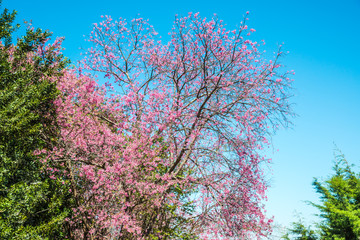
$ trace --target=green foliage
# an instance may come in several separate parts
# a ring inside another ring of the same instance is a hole
[[[321,211],[320,217],[324,220],[319,225],[321,232],[321,239],[327,239],[346,240],[359,239],[360,235],[360,181],[359,174],[353,173],[344,156],[341,154],[336,157],[336,162],[334,168],[335,174],[329,179],[322,184],[318,179],[314,180],[313,184],[316,190],[321,196],[322,205],[310,203]]]
[[[312,230],[310,226],[306,227],[301,219],[298,220],[300,221],[294,222],[293,221],[291,228],[288,229],[288,232],[280,239],[291,240],[315,240],[319,239],[318,236],[318,234],[313,230]]]
[[[309,203],[320,210],[321,222],[317,224],[319,234],[315,234],[315,232],[304,226],[301,222],[293,223],[293,225],[282,239],[311,239],[334,240],[353,240],[360,239],[360,178],[359,174],[353,172],[351,168],[342,154],[338,154],[335,159],[334,173],[330,178],[323,182],[321,182],[316,178],[314,179],[313,186],[320,195],[321,204],[316,204],[311,202]],[[295,238],[290,238],[290,236],[295,236]]]
[[[18,24],[14,26],[13,27],[13,22],[15,18],[16,14],[16,11],[9,13],[8,9],[4,9],[3,13],[1,14],[0,21],[0,40],[1,38],[4,42],[5,46],[9,46],[11,43],[11,38],[12,34],[19,26]],[[1,0],[0,2],[0,9],[1,7]]]
[[[70,198],[67,181],[51,180],[44,170],[44,166],[38,157],[33,154],[36,149],[51,148],[50,142],[56,140],[57,132],[56,128],[53,124],[56,115],[53,105],[53,101],[58,93],[55,83],[48,81],[50,77],[60,76],[62,70],[68,63],[62,56],[55,53],[56,47],[51,47],[40,55],[35,53],[39,47],[43,47],[51,34],[46,31],[28,29],[26,35],[16,41],[16,45],[11,45],[11,35],[18,26],[13,26],[16,12],[9,13],[6,8],[1,15],[0,22],[0,40],[4,43],[0,45],[0,239],[63,239],[67,233],[63,221],[70,211]]]

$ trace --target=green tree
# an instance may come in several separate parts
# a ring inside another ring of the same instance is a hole
[[[49,81],[59,76],[68,63],[58,51],[61,45],[57,42],[51,45],[47,43],[51,35],[48,31],[36,30],[29,28],[24,36],[17,39],[16,43],[12,44],[12,33],[20,26],[13,23],[17,12],[4,9],[0,18],[0,166],[0,239],[64,239],[69,231],[64,220],[70,213],[71,197],[66,179],[51,179],[48,172],[44,171],[45,166],[40,160],[39,156],[34,155],[34,151],[52,147],[51,142],[56,140],[57,128],[53,125],[56,114],[52,103],[58,94],[55,81]]]
[[[360,235],[360,181],[359,174],[353,172],[350,166],[343,155],[339,154],[336,158],[334,169],[335,173],[332,177],[323,183],[321,183],[316,177],[313,183],[316,190],[321,196],[321,204],[310,203],[321,211],[320,217],[324,220],[319,224],[319,228],[321,231],[321,239],[348,240],[359,239]]]
[[[287,239],[302,239],[343,240],[353,240],[360,239],[360,178],[359,174],[354,172],[346,160],[343,154],[339,154],[335,157],[334,174],[324,182],[319,181],[316,177],[314,180],[313,185],[316,191],[320,196],[321,204],[316,204],[310,201],[309,203],[320,210],[319,216],[323,220],[317,224],[319,235],[319,237],[316,236],[315,232],[304,226],[301,222],[293,223],[293,227],[289,229],[287,234],[282,238]],[[290,236],[295,236],[295,238],[290,238]]]
[[[312,230],[310,226],[305,226],[305,225],[301,219],[300,218],[297,222],[293,222],[291,227],[287,230],[287,233],[280,239],[291,240],[315,240],[319,239],[316,231]]]

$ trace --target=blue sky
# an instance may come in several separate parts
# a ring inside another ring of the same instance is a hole
[[[130,19],[138,15],[151,21],[150,22],[161,35],[166,36],[172,25],[175,14],[185,15],[189,12],[199,12],[203,16],[210,17],[215,13],[231,28],[238,26],[246,11],[250,11],[248,25],[257,30],[251,37],[256,40],[265,40],[266,44],[263,50],[270,52],[276,51],[278,44],[284,43],[284,49],[291,52],[281,60],[288,70],[295,69],[294,96],[291,101],[295,104],[293,109],[298,116],[293,121],[294,125],[290,129],[278,131],[273,138],[274,149],[267,154],[273,158],[272,175],[268,175],[271,186],[268,193],[267,209],[269,213],[275,216],[275,221],[286,226],[293,220],[294,211],[302,212],[304,217],[310,222],[316,218],[310,216],[317,211],[303,202],[307,200],[317,201],[318,197],[312,187],[313,177],[326,177],[332,173],[334,142],[342,151],[350,162],[360,166],[360,154],[358,150],[360,146],[360,93],[360,0],[326,1],[242,1],[214,0],[202,1],[190,0],[180,1],[117,1],[113,0],[89,1],[3,0],[3,7],[18,10],[18,21],[33,19],[33,26],[52,30],[55,36],[65,36],[65,55],[74,61],[80,59],[80,47],[87,48],[83,37],[90,32],[92,23],[99,22],[101,15],[110,15],[114,18],[122,17]]]

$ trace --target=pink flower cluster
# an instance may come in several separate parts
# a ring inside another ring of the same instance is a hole
[[[279,124],[286,124],[290,113],[287,90],[292,82],[278,70],[280,66],[277,61],[280,51],[272,62],[265,61],[257,48],[259,44],[243,38],[248,32],[245,23],[234,31],[228,31],[216,17],[209,20],[192,13],[185,17],[175,19],[169,43],[162,43],[151,25],[143,19],[135,19],[129,22],[123,19],[115,21],[107,15],[100,24],[95,24],[89,40],[94,45],[85,55],[80,71],[68,70],[61,79],[56,79],[61,95],[56,102],[60,139],[57,147],[47,152],[47,163],[61,162],[67,167],[65,172],[57,173],[57,177],[69,179],[76,204],[71,222],[80,238],[103,239],[117,237],[121,239],[146,239],[171,232],[180,231],[195,235],[203,239],[232,239],[259,238],[271,232],[271,219],[266,218],[263,207],[266,188],[261,165],[265,160],[258,152],[269,144],[267,138]],[[109,81],[102,87],[89,75],[83,73],[94,71]]]

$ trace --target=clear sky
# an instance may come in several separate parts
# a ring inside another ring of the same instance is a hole
[[[257,30],[251,37],[256,40],[263,40],[267,43],[263,49],[272,52],[277,50],[278,44],[284,43],[284,49],[291,52],[281,60],[288,70],[295,69],[294,96],[291,101],[295,104],[293,108],[298,117],[293,120],[294,125],[289,129],[279,131],[273,138],[274,151],[270,151],[269,156],[273,157],[272,175],[268,175],[271,186],[268,192],[267,208],[270,215],[274,215],[277,223],[287,226],[293,219],[294,211],[302,212],[308,223],[316,219],[310,215],[317,212],[314,208],[306,205],[305,200],[317,201],[318,197],[312,187],[313,177],[326,177],[332,173],[334,142],[342,151],[350,162],[360,166],[360,125],[360,0],[337,0],[271,1],[261,0],[256,1],[226,0],[216,1],[212,0],[202,1],[191,0],[177,1],[158,1],[86,0],[88,1],[74,0],[53,1],[45,0],[3,0],[3,7],[18,10],[18,20],[33,20],[33,26],[52,30],[55,36],[65,36],[65,55],[74,61],[80,59],[80,47],[87,48],[83,37],[90,32],[92,23],[99,22],[101,15],[110,15],[114,18],[122,17],[130,19],[139,15],[149,21],[161,35],[166,36],[172,25],[175,14],[185,15],[189,12],[199,12],[203,16],[210,17],[215,13],[231,28],[238,26],[246,11],[250,11],[248,26]]]

